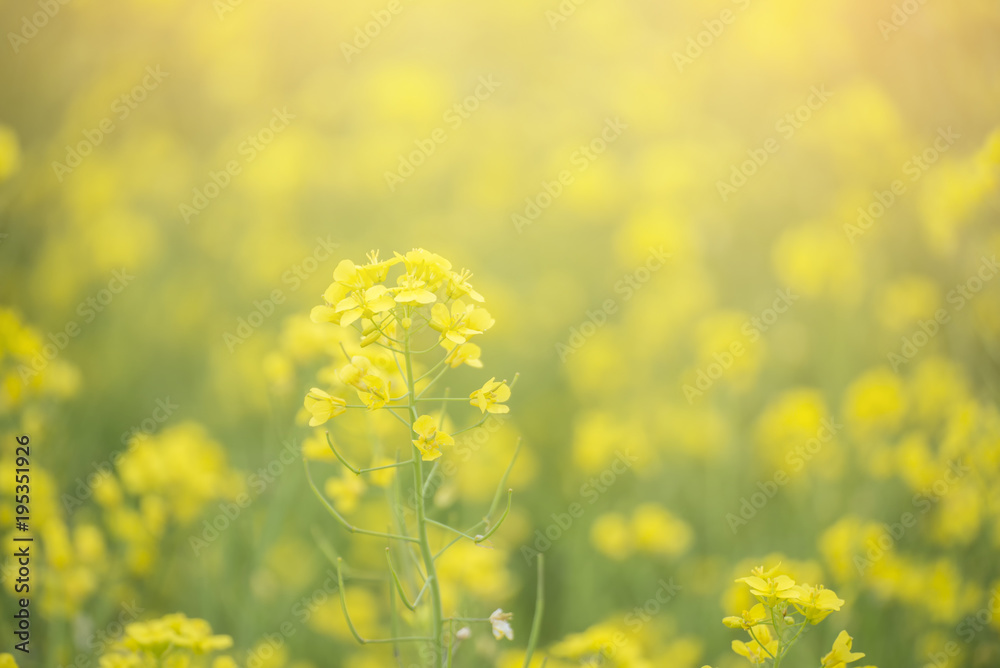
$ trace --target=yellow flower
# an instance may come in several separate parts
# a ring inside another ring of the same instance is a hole
[[[743,582],[749,586],[753,595],[761,602],[771,607],[775,606],[779,600],[796,600],[800,596],[793,580],[785,575],[779,575],[775,578],[753,575],[748,577],[737,579],[736,582]]]
[[[616,560],[623,560],[632,554],[635,548],[633,535],[628,520],[623,514],[615,512],[608,512],[597,517],[591,527],[590,534],[591,543],[604,554]]]
[[[372,319],[376,314],[388,311],[395,306],[395,302],[385,285],[378,284],[366,289],[353,292],[336,305],[335,312],[340,314],[340,325],[346,327],[359,318]]]
[[[457,346],[446,340],[443,344],[448,343],[451,347],[446,359],[451,368],[456,368],[464,364],[476,368],[482,368],[483,365],[480,359],[481,353],[481,349],[478,345],[471,343],[464,343]]]
[[[445,304],[439,303],[432,308],[430,326],[441,333],[442,338],[457,344],[464,343],[469,338],[475,335],[481,334],[492,326],[495,322],[487,310],[473,305],[467,305],[460,299],[453,302],[450,310]]]
[[[368,408],[373,410],[382,407],[390,399],[388,383],[380,376],[375,373],[370,358],[358,355],[352,358],[350,363],[342,367],[337,373],[340,380],[356,389],[360,398]]]
[[[418,277],[408,273],[400,276],[397,280],[398,287],[393,288],[396,303],[403,304],[429,304],[435,302],[437,298],[435,294],[426,287],[426,282],[417,278]]]
[[[747,630],[757,625],[766,618],[766,613],[763,604],[757,603],[748,611],[744,610],[740,616],[728,616],[723,619],[723,624],[731,628],[740,628]]]
[[[396,253],[397,258],[403,259],[406,269],[406,273],[428,283],[432,289],[436,289],[449,274],[452,266],[448,260],[437,254],[419,248],[409,251],[404,257]]]
[[[436,459],[442,455],[440,446],[450,446],[454,444],[454,440],[452,436],[438,430],[436,421],[430,415],[422,415],[413,423],[413,431],[418,434],[418,438],[412,441],[421,453],[423,461],[430,461]]]
[[[351,474],[340,477],[328,478],[324,486],[325,494],[335,502],[336,507],[345,513],[352,513],[357,507],[361,498],[367,487],[363,480],[358,476]]]
[[[460,272],[449,272],[447,279],[446,294],[451,298],[459,298],[467,296],[473,300],[482,303],[484,299],[481,294],[476,291],[468,280],[473,274],[469,271],[464,269]]]
[[[330,419],[339,415],[346,411],[346,401],[339,397],[332,396],[320,389],[313,387],[306,396],[304,402],[305,407],[312,416],[309,422],[309,426],[317,426],[321,425]]]
[[[382,407],[390,400],[388,383],[380,376],[369,375],[362,380],[367,390],[358,390],[358,395],[370,410],[374,410]]]
[[[382,456],[373,461],[373,467],[388,467],[382,468],[372,471],[368,474],[368,480],[371,484],[382,488],[386,488],[392,483],[396,468],[390,466],[395,462],[387,457]]]
[[[834,642],[831,652],[822,658],[821,668],[844,668],[846,664],[856,661],[866,655],[863,653],[855,653],[851,651],[853,639],[846,632],[842,630]]]
[[[341,261],[335,269],[333,276],[335,283],[348,290],[363,290],[374,285],[370,272],[362,271],[362,267],[360,267],[350,260],[345,259]],[[334,285],[330,285],[330,290],[334,289]]]
[[[16,661],[12,655],[8,653],[0,654],[0,668],[18,668]]]
[[[364,278],[374,284],[383,281],[386,277],[390,268],[402,260],[398,255],[388,260],[383,261],[379,261],[379,250],[372,250],[367,255],[369,262],[363,266],[357,267],[357,271],[364,276]]]
[[[825,588],[821,585],[815,587],[808,585],[800,585],[796,587],[799,594],[798,600],[794,604],[797,609],[810,623],[815,625],[827,617],[831,612],[840,610],[845,601],[838,598],[834,591]]]
[[[336,461],[336,457],[326,440],[319,432],[314,432],[309,436],[303,440],[301,450],[303,457],[311,461],[322,461],[331,462]]]
[[[749,630],[755,639],[745,643],[734,640],[731,646],[734,652],[746,658],[753,664],[763,664],[774,656],[778,648],[778,640],[772,637],[770,630],[767,626],[759,625]]]
[[[201,619],[189,619],[185,615],[177,613],[149,621],[132,623],[125,627],[124,638],[110,648],[117,651],[129,651],[137,653],[147,652],[156,655],[161,655],[169,649],[185,649],[195,654],[202,654],[231,647],[233,643],[231,636],[221,635],[213,635],[209,623]]]
[[[485,383],[482,388],[475,391],[470,394],[470,405],[477,406],[483,413],[487,412],[500,414],[509,412],[509,407],[503,404],[510,398],[511,392],[505,381],[496,382],[494,377]]]

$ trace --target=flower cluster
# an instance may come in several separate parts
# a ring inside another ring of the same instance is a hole
[[[746,631],[750,638],[747,642],[733,640],[732,650],[754,665],[767,665],[777,668],[808,625],[816,625],[832,613],[840,610],[844,603],[835,592],[820,585],[797,584],[790,576],[777,572],[780,565],[765,571],[762,566],[753,569],[751,575],[737,579],[736,582],[745,584],[756,601],[753,606],[737,615],[725,617],[722,623],[729,627]],[[822,668],[845,668],[846,664],[862,658],[865,654],[850,652],[852,639],[845,631],[841,631],[830,653],[822,659]]]
[[[453,271],[451,261],[423,249],[415,249],[382,261],[377,251],[369,252],[367,263],[359,265],[350,260],[340,261],[333,274],[334,280],[323,294],[324,304],[314,307],[309,317],[316,323],[328,322],[358,331],[360,352],[352,355],[333,375],[337,385],[355,394],[360,404],[351,404],[342,396],[314,386],[304,399],[310,426],[319,426],[344,413],[348,408],[363,407],[369,410],[406,408],[418,399],[446,371],[463,365],[482,369],[481,348],[470,340],[491,328],[495,321],[482,304],[485,298],[471,285],[469,270]],[[441,457],[441,447],[455,443],[450,435],[441,431],[435,417],[422,415],[411,423],[417,438],[412,441],[425,461]],[[469,404],[480,409],[480,413],[507,413],[511,387],[493,377],[469,394]],[[435,346],[443,350],[442,356],[429,369],[420,369],[418,354],[431,352]],[[429,348],[417,350],[412,343],[432,331],[437,341]],[[390,275],[396,267],[400,270],[393,281]],[[416,369],[423,371],[419,376],[412,373]],[[375,353],[367,350],[376,345]]]
[[[125,628],[123,637],[114,643],[100,659],[100,668],[152,668],[156,666],[183,666],[190,667],[207,664],[197,664],[197,658],[230,648],[233,644],[232,638],[226,635],[215,635],[209,623],[201,619],[191,619],[180,613],[175,613],[153,620],[128,624]],[[217,657],[211,664],[212,668],[228,668],[235,665],[229,657]]]

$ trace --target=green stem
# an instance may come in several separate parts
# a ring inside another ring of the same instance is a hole
[[[441,666],[445,659],[443,640],[443,612],[439,581],[437,576],[434,555],[431,549],[427,529],[428,524],[425,511],[425,500],[419,492],[423,486],[423,474],[422,455],[417,448],[413,445],[413,480],[414,490],[418,492],[416,500],[416,519],[418,539],[426,573],[426,580],[430,587],[432,608],[432,626],[434,666]],[[408,330],[404,340],[404,358],[408,391],[408,399],[411,425],[417,420],[416,398],[410,346],[410,334]]]
[[[536,605],[524,661],[523,668],[529,668],[532,656],[538,641],[544,609],[544,554],[537,555],[537,562]]]
[[[338,585],[342,610],[349,629],[357,642],[361,644],[394,644],[402,642],[421,642],[430,640],[430,638],[419,636],[404,636],[376,639],[370,639],[362,637],[354,625],[349,613],[346,598],[346,591],[344,585],[341,566],[342,560],[338,559],[337,569]]]

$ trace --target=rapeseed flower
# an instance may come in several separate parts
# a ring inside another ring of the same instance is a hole
[[[423,415],[416,420],[413,425],[413,431],[418,434],[418,438],[412,441],[421,453],[423,460],[428,461],[436,459],[442,455],[441,446],[450,446],[455,444],[452,436],[438,430],[437,423],[434,418],[428,415]]]
[[[485,383],[482,388],[476,390],[470,394],[470,404],[479,408],[482,413],[490,412],[491,413],[501,414],[509,412],[509,407],[503,404],[511,397],[511,392],[510,388],[505,381],[495,381],[495,376]]]
[[[312,388],[306,396],[305,401],[305,407],[311,415],[309,426],[318,426],[323,424],[330,419],[339,415],[346,411],[346,402],[344,399],[330,395],[319,388]]]

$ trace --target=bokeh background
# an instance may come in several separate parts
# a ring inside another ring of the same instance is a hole
[[[361,573],[382,571],[381,545],[346,538],[306,489],[297,451],[319,443],[302,419],[301,398],[336,352],[328,330],[308,320],[340,259],[425,247],[471,269],[497,324],[481,341],[490,375],[520,374],[510,416],[436,496],[438,506],[476,517],[521,436],[526,448],[512,476],[515,509],[490,550],[468,547],[442,566],[450,600],[469,615],[514,610],[515,641],[501,645],[480,630],[460,656],[465,665],[519,665],[534,601],[534,569],[521,547],[544,547],[549,564],[541,651],[566,665],[739,666],[720,618],[747,604],[733,580],[755,565],[781,562],[801,580],[825,583],[847,601],[843,611],[800,641],[803,665],[826,652],[841,627],[876,666],[995,666],[1000,664],[1000,618],[989,612],[1000,585],[1000,416],[997,412],[1000,302],[997,177],[1000,173],[1000,9],[995,2],[725,0],[673,3],[589,0],[484,4],[434,0],[353,3],[124,0],[53,0],[0,5],[0,367],[5,541],[12,527],[13,434],[29,433],[33,441],[33,528],[40,541],[35,567],[33,666],[90,665],[121,622],[182,611],[233,637],[238,665],[386,667],[391,656],[353,643],[327,580],[326,551],[345,555]],[[381,497],[320,462],[327,489],[359,518],[379,518]],[[380,632],[388,622],[382,583],[360,580],[348,592],[363,627]],[[204,546],[206,524],[242,491],[254,502]],[[628,450],[637,461],[594,496],[582,487]],[[588,654],[617,629],[628,641],[602,663]],[[871,548],[908,511],[917,521],[880,552]],[[296,629],[266,661],[260,650],[287,620]],[[364,453],[365,426],[349,422],[344,448]],[[586,510],[564,530],[555,517],[576,501]],[[6,561],[3,638],[14,607]],[[651,606],[664,581],[681,587],[667,602]],[[953,461],[969,470],[946,479]]]

